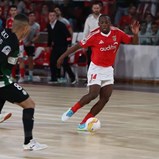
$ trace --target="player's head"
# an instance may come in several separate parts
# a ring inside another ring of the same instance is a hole
[[[17,14],[17,6],[15,5],[11,5],[9,11],[9,13],[11,17],[15,17]]]
[[[99,1],[95,1],[92,5],[91,9],[92,9],[93,14],[98,15],[99,15],[102,9],[102,7]]]
[[[17,14],[14,18],[12,29],[12,30],[17,36],[18,40],[22,40],[26,37],[30,30],[29,20],[28,17],[22,14]]]
[[[105,33],[106,35],[110,30],[111,22],[110,17],[104,14],[103,14],[99,17],[99,21],[98,24],[100,28],[101,32]]]

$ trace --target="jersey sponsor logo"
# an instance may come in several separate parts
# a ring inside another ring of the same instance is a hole
[[[18,57],[8,57],[8,63],[14,65],[17,63],[18,59]]]
[[[11,47],[7,45],[7,46],[4,47],[1,52],[2,52],[6,55],[8,55],[11,51]]]
[[[6,40],[9,36],[4,29],[1,33],[1,34]]]
[[[102,47],[101,46],[100,51],[104,52],[102,51],[107,51],[114,50],[114,52],[115,52],[117,48],[118,42],[114,42],[114,44],[113,45],[109,45],[106,47]]]
[[[104,41],[102,40],[100,40],[99,44],[104,44]]]

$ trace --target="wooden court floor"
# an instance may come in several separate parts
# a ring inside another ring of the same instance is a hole
[[[27,152],[22,150],[23,136],[23,130],[21,116],[21,108],[7,102],[3,111],[12,112],[14,116],[5,122],[0,124],[0,159],[159,159],[159,94],[157,93],[142,92],[123,90],[114,90],[111,98],[109,102],[102,112],[97,117],[101,120],[102,127],[96,134],[90,134],[80,133],[75,130],[78,124],[96,101],[94,101],[77,112],[68,122],[64,123],[61,122],[61,114],[71,106],[83,95],[88,92],[86,88],[68,87],[63,87],[39,85],[33,85],[25,84],[24,87],[30,94],[36,103],[35,121],[34,132],[34,136],[39,142],[47,144],[49,146],[46,150]]]

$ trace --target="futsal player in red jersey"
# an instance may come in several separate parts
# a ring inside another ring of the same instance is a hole
[[[121,43],[123,43],[130,44],[128,43],[137,44],[138,42],[138,34],[140,25],[139,22],[135,21],[131,24],[131,28],[133,35],[134,36],[130,36],[125,33],[119,29],[111,25],[111,21],[109,17],[106,15],[102,14],[99,18],[99,29],[97,29],[91,32],[86,38],[82,40],[78,43],[70,48],[63,54],[61,56],[57,61],[57,65],[59,68],[62,64],[65,57],[74,52],[82,47],[84,48],[91,47],[92,50],[91,63],[89,67],[87,75],[89,91],[88,94],[84,95],[75,105],[67,110],[62,116],[62,121],[66,121],[81,108],[99,96],[99,100],[97,102],[91,109],[78,126],[77,130],[86,130],[86,121],[91,117],[95,117],[103,108],[108,101],[112,93],[112,87],[114,83],[114,70],[112,66],[113,66],[115,59],[117,51]]]

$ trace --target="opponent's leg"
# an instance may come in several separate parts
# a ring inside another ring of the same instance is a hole
[[[24,101],[20,103],[17,104],[24,108],[23,111],[23,116],[22,116],[24,131],[24,144],[23,146],[24,150],[28,150],[32,151],[32,150],[36,151],[34,150],[39,150],[47,148],[47,145],[38,143],[37,141],[33,139],[33,132],[32,134],[34,123],[34,112],[35,104],[31,98],[30,97]]]
[[[0,100],[0,123],[1,123],[10,118],[12,114],[12,113],[3,112],[2,114],[2,110],[5,103],[5,100],[1,99]]]

